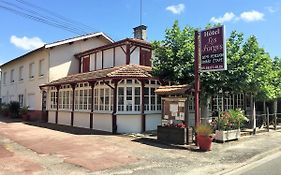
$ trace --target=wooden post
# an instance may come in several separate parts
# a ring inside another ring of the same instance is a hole
[[[269,108],[267,106],[267,113],[266,117],[267,123],[267,130],[269,133]]]
[[[71,119],[71,126],[73,126],[74,120],[74,111],[75,107],[74,109],[75,103],[75,90],[76,84],[71,84],[72,90],[72,104]]]
[[[142,122],[142,132],[145,132],[146,130],[146,115],[144,113],[144,94],[145,82],[143,79],[141,82],[141,96],[142,94],[141,99],[141,108]],[[157,97],[160,98],[160,96]]]
[[[114,91],[113,100],[113,105],[112,120],[112,133],[115,134],[117,133],[117,118],[116,114],[117,110],[117,92],[118,84],[118,80],[115,80],[114,82],[114,86],[113,93]]]
[[[55,123],[58,124],[58,116],[59,102],[59,93],[60,85],[58,85],[57,87],[56,85],[57,93],[57,97],[56,102],[57,104],[56,108],[57,106],[56,111],[55,116],[56,114],[55,119]]]
[[[95,82],[91,82],[90,84],[91,88],[91,93],[92,97],[91,106],[90,121],[90,129],[93,129],[93,118],[94,104],[94,92]]]
[[[196,126],[197,128],[200,123],[199,99],[200,84],[199,69],[199,32],[197,31],[195,31],[195,51],[194,55],[195,57],[194,66],[195,84],[195,91],[194,96],[195,96],[194,100],[195,110],[195,128]]]
[[[131,43],[127,42],[126,47],[126,65],[130,64],[130,44]]]
[[[195,113],[195,128],[199,126],[200,122],[199,99],[200,84],[199,69],[199,32],[197,31],[195,31],[195,39],[194,43],[195,43],[194,63],[194,67],[195,85],[194,99]],[[198,145],[196,136],[195,139],[196,146]]]

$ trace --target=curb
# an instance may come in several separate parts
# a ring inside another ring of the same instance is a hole
[[[270,150],[254,156],[251,158],[247,160],[241,164],[236,166],[229,169],[224,170],[213,175],[228,175],[226,174],[231,173],[240,169],[248,165],[261,159],[274,154],[275,153],[281,151],[281,146],[278,147]]]

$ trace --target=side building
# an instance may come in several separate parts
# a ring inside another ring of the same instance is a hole
[[[76,59],[74,55],[75,53],[84,51],[94,47],[98,47],[109,44],[114,42],[109,37],[102,33],[94,33],[92,34],[84,35],[48,44],[29,52],[10,61],[0,66],[2,72],[1,93],[2,103],[8,103],[11,101],[19,101],[20,106],[29,106],[30,114],[32,120],[41,119],[42,115],[41,111],[42,111],[42,94],[39,88],[39,86],[66,76],[80,72],[79,71],[79,60]]]

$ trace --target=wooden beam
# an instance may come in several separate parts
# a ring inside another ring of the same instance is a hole
[[[104,67],[104,53],[102,49],[102,70]]]
[[[136,45],[130,52],[131,55],[135,50],[137,47]]]
[[[122,45],[120,46],[122,50],[124,53],[125,55],[126,53],[126,52],[122,46],[124,45]]]
[[[115,59],[116,55],[115,54],[115,46],[113,49],[113,67],[115,67],[115,61],[116,63]]]
[[[126,65],[130,64],[130,46],[128,42],[126,45]]]

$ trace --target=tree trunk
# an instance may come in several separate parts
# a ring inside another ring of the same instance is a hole
[[[200,107],[201,109],[201,120],[203,124],[206,124],[209,119],[210,114],[209,113],[209,107],[210,99],[208,96],[207,98],[201,99]]]
[[[253,94],[251,94],[251,102],[252,116],[252,124],[253,134],[256,134],[256,111],[255,100],[255,96],[254,98]]]

